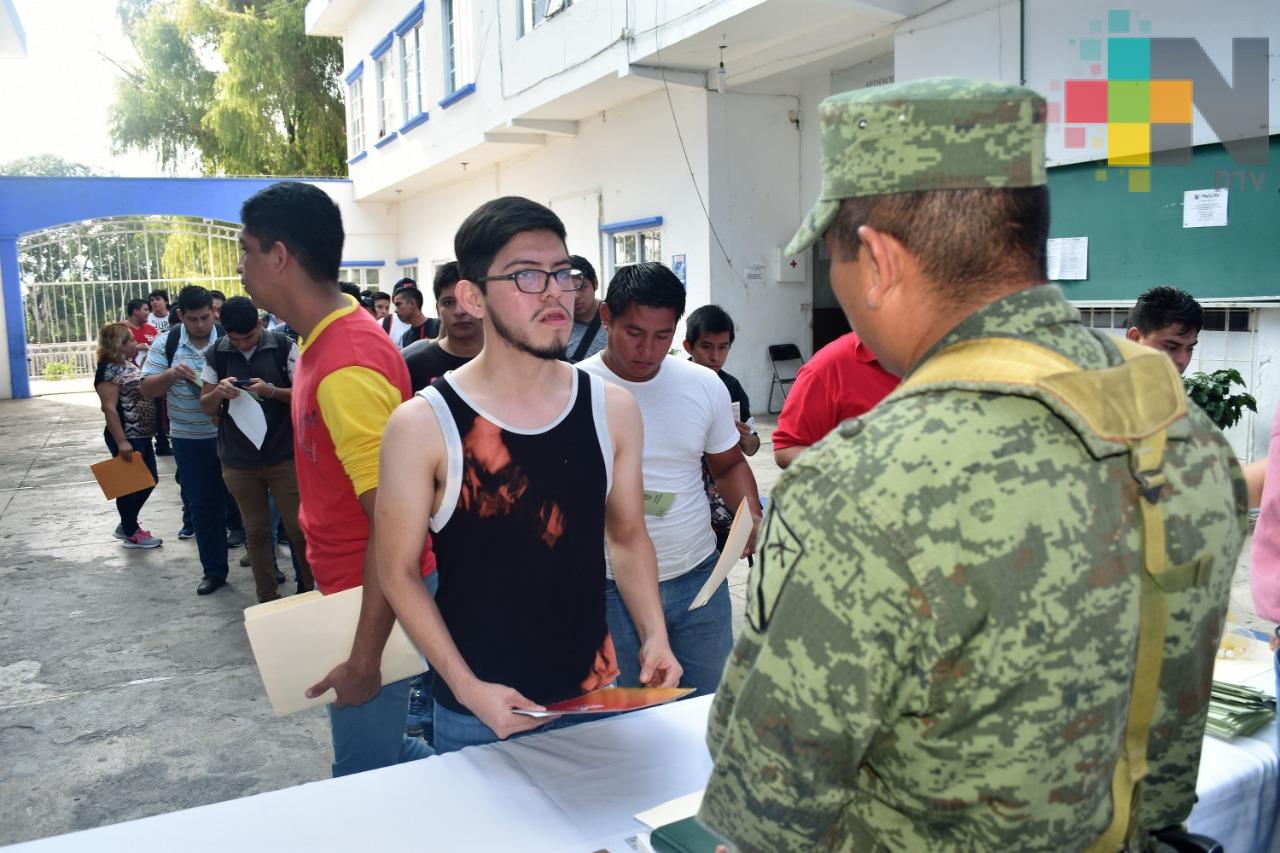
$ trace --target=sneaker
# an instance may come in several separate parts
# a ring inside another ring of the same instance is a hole
[[[193,528],[189,526],[185,526],[180,529],[178,536],[179,540],[188,540],[195,537],[195,532]]]
[[[139,528],[133,535],[125,538],[122,543],[124,548],[129,549],[150,549],[158,547],[162,544],[162,540],[152,535],[149,531]]]
[[[229,530],[227,534],[227,548],[237,548],[243,546],[245,541],[243,530]]]
[[[118,524],[113,532],[114,538],[118,539],[123,540],[127,538],[125,533],[124,533],[122,524]]]

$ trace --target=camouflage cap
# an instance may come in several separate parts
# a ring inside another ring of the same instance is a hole
[[[823,236],[837,214],[841,199],[912,191],[979,188],[1027,187],[1045,184],[1045,101],[1030,89],[1008,84],[956,78],[929,78],[846,93],[827,98],[820,104],[822,187],[820,197],[785,250],[787,254],[799,254]]]

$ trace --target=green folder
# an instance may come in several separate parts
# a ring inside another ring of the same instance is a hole
[[[654,830],[651,835],[650,843],[655,853],[713,853],[723,841],[702,826],[694,816],[662,826]]]

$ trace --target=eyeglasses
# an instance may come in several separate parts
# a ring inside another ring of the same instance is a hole
[[[576,269],[567,268],[553,271],[548,271],[537,269],[523,269],[509,274],[483,277],[475,280],[479,282],[503,280],[509,280],[514,282],[519,291],[530,294],[540,294],[546,291],[553,277],[562,292],[578,291],[584,285],[584,274]]]

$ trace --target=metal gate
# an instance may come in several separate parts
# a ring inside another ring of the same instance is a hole
[[[189,217],[134,217],[93,220],[49,229],[26,236],[19,242],[19,267],[26,325],[28,372],[32,380],[92,376],[95,370],[95,347],[99,328],[105,323],[123,320],[125,304],[132,298],[145,298],[154,289],[168,290],[172,300],[183,286],[193,284],[220,291],[229,296],[243,294],[237,271],[239,224]]]

